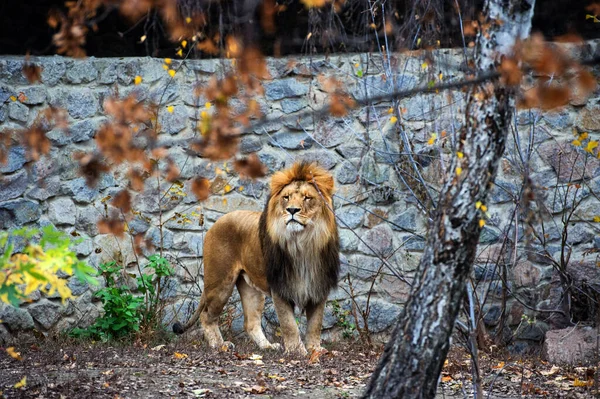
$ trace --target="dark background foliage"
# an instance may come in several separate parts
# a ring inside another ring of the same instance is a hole
[[[283,6],[275,16],[275,32],[267,33],[260,26],[260,0],[177,0],[183,15],[188,12],[201,10],[208,18],[206,35],[236,33],[248,40],[259,43],[262,51],[268,55],[303,54],[370,51],[381,45],[383,38],[382,13],[393,16],[393,36],[388,38],[388,45],[395,50],[417,47],[415,37],[422,38],[419,47],[436,46],[439,39],[442,47],[461,47],[460,17],[465,22],[478,17],[482,0],[388,0],[382,10],[381,2],[373,0],[346,0],[337,14],[329,7],[308,11],[299,0],[276,0],[276,4]],[[94,20],[98,26],[96,32],[87,35],[86,54],[97,57],[140,56],[150,55],[160,57],[173,56],[173,46],[165,35],[166,28],[155,10],[136,21],[129,21],[120,15],[116,9],[102,8]],[[0,55],[21,54],[44,55],[53,54],[57,51],[51,43],[53,31],[46,22],[50,9],[64,9],[64,0],[0,1]],[[532,31],[541,31],[547,38],[574,33],[586,39],[600,38],[600,27],[584,17],[591,0],[554,0],[536,2]],[[210,55],[197,52],[196,58],[209,57]],[[368,9],[378,10],[375,16]],[[140,42],[140,38],[145,35],[147,40]],[[306,39],[311,32],[311,39]]]

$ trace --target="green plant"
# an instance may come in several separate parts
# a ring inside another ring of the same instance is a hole
[[[122,280],[122,277],[129,278],[129,274],[123,272],[123,267],[115,262],[110,262],[100,265],[100,272],[106,279],[106,287],[98,291],[95,295],[102,301],[105,313],[91,326],[85,329],[76,328],[70,332],[73,337],[86,337],[107,341],[127,337],[136,332],[155,328],[158,314],[158,307],[163,279],[172,275],[173,270],[166,259],[157,255],[151,255],[148,264],[144,267],[140,276],[136,277],[136,288],[133,292]],[[148,270],[151,273],[143,273]]]
[[[336,325],[342,329],[342,336],[346,339],[350,338],[353,334],[356,329],[356,325],[350,321],[349,317],[352,311],[342,309],[342,308],[337,300],[330,301],[333,313],[337,320]]]
[[[95,285],[98,281],[93,277],[97,272],[84,262],[77,259],[76,254],[69,248],[73,243],[67,234],[56,230],[53,226],[49,225],[40,229],[34,228],[22,228],[11,231],[0,231],[0,249],[4,250],[0,257],[0,302],[9,303],[15,306],[23,299],[33,292],[38,290],[50,295],[57,293],[63,301],[71,297],[71,291],[67,284],[68,280],[64,276],[75,275],[82,281]],[[25,246],[21,253],[15,253],[15,246],[10,237],[25,240]]]

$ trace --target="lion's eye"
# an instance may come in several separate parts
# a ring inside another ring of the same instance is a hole
[[[283,195],[283,200],[288,201],[289,199],[289,195],[285,195],[284,197]]]
[[[306,201],[308,201],[312,199],[313,198],[309,196],[305,196],[304,199]]]

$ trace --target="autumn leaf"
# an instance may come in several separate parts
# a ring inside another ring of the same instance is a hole
[[[16,352],[14,348],[15,347],[10,347],[6,348],[6,353],[12,357],[14,359],[18,360],[22,360],[22,358],[20,352]]]
[[[594,222],[596,223],[600,223],[600,216],[594,216],[593,219]]]
[[[188,355],[184,353],[175,352],[174,354],[174,358],[177,359],[181,359],[188,358]]]
[[[242,387],[242,391],[243,390],[246,392],[256,394],[261,394],[266,392],[267,391],[267,387],[262,386],[258,385],[254,385],[251,387]]]
[[[449,382],[453,380],[454,379],[450,376],[442,376],[442,377],[441,381],[444,382]]]
[[[437,138],[437,134],[436,133],[432,133],[428,141],[428,145],[433,145],[435,142]]]
[[[598,141],[592,140],[590,140],[584,150],[589,153],[592,154],[594,149],[598,147]]]
[[[21,380],[14,385],[14,388],[19,389],[25,387],[27,382],[27,378],[25,375]]]
[[[167,110],[169,113],[173,113],[174,111],[174,106],[172,105],[168,106],[167,105]]]
[[[266,175],[266,169],[258,157],[254,152],[246,158],[234,161],[234,169],[243,177],[252,179],[262,177]]]
[[[462,169],[461,167],[457,167],[456,170],[456,175],[459,176],[461,175],[463,170]]]
[[[129,190],[123,190],[118,193],[115,196],[111,203],[114,207],[118,208],[124,213],[128,213],[131,209],[131,197],[128,191]]]
[[[484,227],[486,223],[484,219],[480,219],[479,222],[479,227],[482,228]]]
[[[170,69],[169,68],[168,73],[173,79],[176,73],[176,71],[172,69]]]
[[[581,380],[577,378],[576,377],[573,383],[573,386],[578,387],[592,387],[594,383],[595,382],[591,379],[586,381],[585,380]]]
[[[105,218],[98,221],[97,224],[98,230],[100,234],[112,234],[118,237],[123,237],[125,230],[125,222],[121,220],[116,217],[108,217],[110,218]]]
[[[29,83],[33,84],[41,80],[41,75],[42,69],[41,67],[28,62],[25,62],[23,66],[22,71],[23,75],[25,76]]]
[[[390,123],[393,124],[395,124],[398,120],[396,116],[392,116],[390,119]]]
[[[137,85],[141,84],[142,82],[142,77],[138,75],[136,76],[135,76],[134,80],[134,84]]]
[[[200,202],[208,198],[210,191],[210,182],[205,178],[197,178],[192,181],[191,185],[191,189],[193,193]]]

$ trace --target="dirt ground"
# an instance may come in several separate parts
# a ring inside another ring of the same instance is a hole
[[[281,352],[261,351],[248,342],[236,342],[236,348],[228,352],[213,352],[197,342],[183,339],[163,344],[150,345],[139,343],[108,344],[65,340],[49,340],[39,343],[0,349],[0,398],[166,398],[176,397],[205,398],[242,398],[259,396],[283,398],[309,398],[314,399],[359,397],[365,387],[378,359],[381,348],[369,349],[357,343],[348,341],[328,347],[327,353],[309,358],[285,358]],[[516,360],[500,353],[481,355],[484,398],[521,398],[525,397],[576,398],[600,397],[594,381],[596,374],[594,369],[557,367],[547,364],[536,358]],[[456,347],[451,352],[443,372],[437,398],[453,398],[472,397],[471,364],[468,355]],[[22,380],[26,377],[24,386],[15,389]]]

